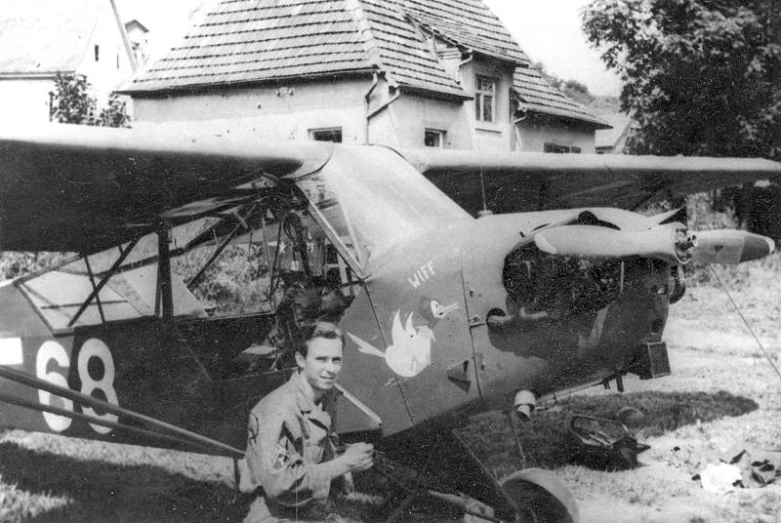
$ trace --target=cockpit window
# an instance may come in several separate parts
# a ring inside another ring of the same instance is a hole
[[[296,183],[351,254],[357,263],[361,266],[399,242],[434,227],[461,219],[471,220],[470,216],[428,181],[408,163],[393,151],[379,147],[368,152],[347,148],[336,149],[332,160],[320,171],[297,179]]]
[[[277,191],[273,196],[206,218],[168,229],[166,235],[171,268],[172,316],[185,319],[272,313],[285,303],[292,291],[316,289],[322,295],[339,294],[348,300],[357,292],[358,284],[351,267],[337,251],[328,236],[307,210],[304,199]],[[160,298],[158,234],[149,234],[129,243],[83,257],[78,257],[21,281],[17,284],[53,330],[97,325],[105,321],[129,320],[162,315]],[[323,311],[330,314],[330,309],[323,305]]]

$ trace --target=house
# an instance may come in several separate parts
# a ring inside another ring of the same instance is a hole
[[[228,2],[211,0],[184,38],[120,89],[134,99],[135,127],[160,123],[211,130],[217,133],[249,133],[260,138],[329,140],[350,143],[376,143],[405,148],[428,147],[509,151],[595,152],[594,131],[609,125],[551,86],[542,77],[499,20],[480,0],[235,0]]]
[[[22,2],[5,2],[0,13],[0,114],[3,121],[47,122],[50,118],[51,94],[57,73],[85,75],[93,87],[95,95],[100,101],[132,74],[131,64],[123,42],[119,24],[109,0],[26,0]]]
[[[610,124],[611,128],[597,130],[595,139],[596,141],[596,152],[599,154],[622,154],[628,137],[633,127],[634,123],[631,116],[621,113],[612,113],[600,115],[603,120]]]
[[[149,55],[149,42],[148,38],[149,30],[146,26],[136,19],[133,19],[125,24],[125,31],[133,53],[136,63],[141,65],[145,63]]]

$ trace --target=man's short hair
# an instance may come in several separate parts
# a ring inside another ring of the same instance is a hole
[[[308,343],[315,338],[338,339],[342,344],[344,346],[345,341],[343,332],[335,324],[328,322],[315,322],[303,327],[303,341],[300,345],[297,351],[299,352],[305,357],[307,356],[308,348]]]

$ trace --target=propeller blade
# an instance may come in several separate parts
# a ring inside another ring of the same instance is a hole
[[[696,236],[696,246],[693,252],[693,259],[698,262],[732,265],[765,257],[775,251],[775,244],[773,240],[765,236],[738,230],[712,230],[699,232]]]
[[[583,258],[619,258],[636,257],[657,258],[672,264],[686,264],[691,257],[690,251],[692,244],[684,226],[679,223],[671,223],[652,228],[645,231],[622,231],[599,226],[577,225],[557,227],[539,232],[534,238],[536,246],[542,251],[553,255],[572,256]]]

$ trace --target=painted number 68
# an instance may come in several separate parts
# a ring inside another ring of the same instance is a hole
[[[79,353],[77,363],[78,376],[81,382],[81,393],[91,395],[96,391],[101,391],[108,402],[118,406],[118,398],[113,386],[115,371],[113,359],[106,343],[92,337],[83,344]],[[36,359],[36,377],[67,389],[68,385],[66,377],[71,364],[70,359],[64,347],[55,341],[47,341],[40,347]],[[57,397],[46,391],[38,390],[40,404],[59,407],[74,412],[73,400]],[[71,425],[72,419],[44,411],[43,416],[50,429],[56,432],[62,432]],[[115,423],[119,417],[110,413],[98,414],[91,408],[82,406],[82,412],[86,415]],[[103,373],[94,372],[94,377],[90,367],[90,361],[95,357],[102,363]],[[91,428],[101,434],[108,434],[112,428],[90,423]],[[49,369],[51,361],[64,370],[65,375]]]

